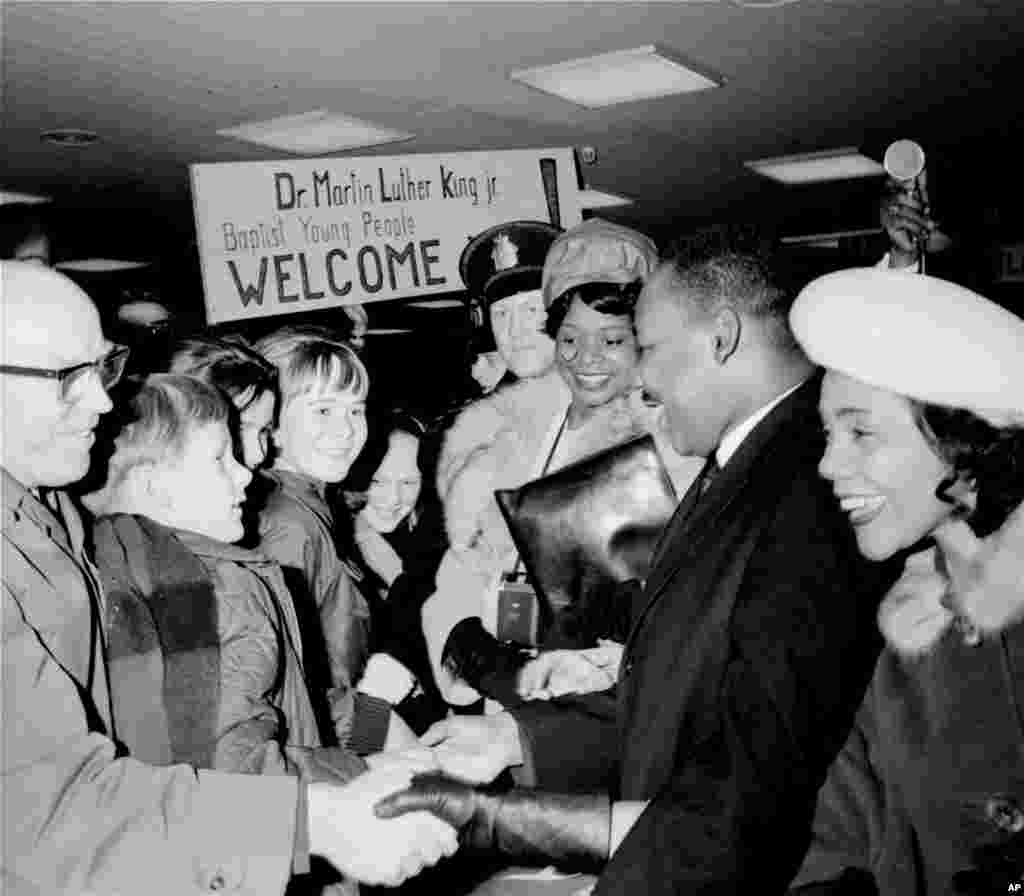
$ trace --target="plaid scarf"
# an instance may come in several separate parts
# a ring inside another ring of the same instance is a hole
[[[201,561],[168,529],[142,516],[118,514],[98,519],[94,533],[96,560],[107,601],[107,645],[113,710],[117,732],[135,758],[154,764],[186,763],[205,768],[212,767],[220,689],[220,660],[217,599],[212,579]]]

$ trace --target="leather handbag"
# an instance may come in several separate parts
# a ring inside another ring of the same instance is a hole
[[[623,582],[646,579],[656,543],[678,504],[674,489],[652,438],[646,435],[589,457],[517,488],[494,492],[536,595],[537,620],[532,638],[521,636],[510,640],[550,647],[588,647],[600,636],[624,640],[631,592],[621,587]],[[499,640],[502,636],[501,606],[499,601]]]

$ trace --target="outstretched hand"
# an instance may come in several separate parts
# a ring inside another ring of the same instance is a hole
[[[582,650],[559,650],[543,651],[534,659],[529,661],[519,673],[518,690],[520,696],[527,700],[544,699],[570,694],[579,694],[605,690],[615,684],[623,649],[622,645],[609,641],[602,641],[598,647]]]
[[[441,770],[452,777],[475,784],[492,782],[505,768],[521,764],[522,756],[518,725],[509,713],[500,713],[489,716],[454,716],[434,724],[420,737],[420,744],[431,747]]]
[[[384,820],[374,813],[374,805],[384,797],[409,786],[413,777],[406,772],[389,769],[380,771],[370,770],[343,787],[324,784],[310,784],[308,792],[309,843],[311,852],[323,856],[341,872],[363,883],[396,886],[455,851],[458,845],[454,828],[428,812],[411,811],[393,820]]]

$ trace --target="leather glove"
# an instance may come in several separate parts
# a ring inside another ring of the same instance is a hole
[[[448,637],[442,657],[443,664],[455,675],[484,695],[507,707],[522,702],[517,689],[518,672],[532,656],[530,652],[511,644],[501,643],[484,628],[480,617],[470,617],[462,620],[454,626]]]
[[[377,817],[390,818],[413,811],[428,811],[458,830],[460,844],[473,850],[498,854],[523,863],[547,865],[552,864],[568,871],[597,871],[608,861],[612,803],[606,794],[558,794],[517,788],[503,793],[486,788],[477,789],[439,773],[416,775],[408,788],[386,797],[374,806]]]

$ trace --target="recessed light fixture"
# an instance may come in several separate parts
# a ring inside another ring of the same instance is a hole
[[[837,149],[777,157],[745,162],[746,166],[757,173],[785,184],[799,184],[831,181],[882,175],[886,174],[884,167],[876,161],[864,155],[856,148],[845,147]]]
[[[104,273],[138,269],[149,266],[149,262],[141,261],[111,259],[105,258],[87,258],[57,262],[54,266],[62,270],[85,273]]]
[[[89,130],[70,128],[47,130],[40,135],[41,142],[67,148],[82,148],[96,143],[101,139],[97,133]]]
[[[434,299],[428,300],[409,302],[405,303],[407,307],[427,309],[438,309],[461,308],[465,307],[465,303],[457,299]]]
[[[588,187],[579,191],[578,196],[581,207],[587,209],[616,207],[634,204],[635,200],[631,198],[608,192],[597,190]]]
[[[17,191],[0,190],[0,205],[9,204],[40,204],[52,201],[51,197]]]
[[[697,91],[721,86],[722,78],[695,69],[692,64],[655,45],[644,46],[606,53],[512,72],[510,78],[542,91],[555,95],[586,108],[599,108],[615,104]]]
[[[414,138],[414,134],[384,127],[356,118],[335,114],[324,108],[309,112],[283,116],[263,121],[248,123],[218,130],[217,134],[294,153],[313,155],[404,141]]]

